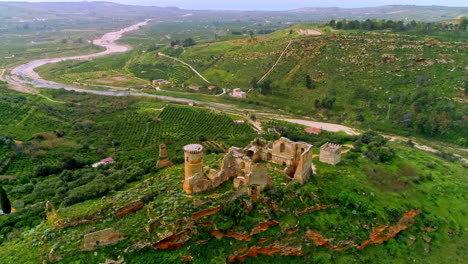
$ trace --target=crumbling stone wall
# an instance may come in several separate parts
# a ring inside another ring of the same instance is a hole
[[[295,142],[283,137],[276,141],[272,142],[267,142],[260,138],[253,140],[247,147],[243,148],[231,147],[224,157],[222,162],[220,171],[210,169],[203,172],[203,146],[196,144],[188,145],[184,147],[185,157],[185,173],[184,190],[188,193],[195,193],[204,191],[215,188],[231,178],[234,178],[234,188],[238,190],[243,190],[250,192],[248,186],[257,185],[262,190],[271,183],[267,168],[267,164],[260,161],[267,161],[286,166],[285,173],[290,177],[302,183],[306,183],[312,174],[312,145],[302,142]]]
[[[334,165],[338,164],[341,160],[341,150],[342,146],[340,145],[335,144],[331,143],[327,143],[320,147],[320,162],[326,163],[329,164]]]
[[[170,166],[172,165],[171,161],[168,158],[167,148],[165,144],[160,144],[159,147],[159,157],[156,164],[156,168],[159,169]]]

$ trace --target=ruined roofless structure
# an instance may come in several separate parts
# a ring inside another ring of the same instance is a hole
[[[159,147],[159,157],[156,164],[156,168],[159,169],[172,165],[171,161],[168,158],[167,148],[165,144],[160,144]]]
[[[342,146],[340,145],[335,144],[331,143],[327,143],[323,145],[322,145],[320,149],[320,162],[327,163],[333,165],[334,165],[338,164],[341,160],[341,150]]]
[[[302,183],[307,182],[312,174],[312,145],[304,142],[295,142],[283,137],[273,142],[266,142],[263,138],[258,138],[252,141],[247,147],[243,148],[231,147],[224,157],[222,162],[220,171],[203,167],[203,146],[196,144],[187,145],[183,148],[185,155],[185,172],[184,189],[188,194],[206,191],[217,187],[232,177],[234,180],[234,188],[238,190],[243,190],[250,193],[252,185],[258,186],[261,190],[272,183],[267,170],[268,164],[260,161],[269,162],[285,166],[285,174],[289,177]]]

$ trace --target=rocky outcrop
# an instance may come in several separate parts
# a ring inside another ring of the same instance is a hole
[[[118,218],[135,212],[143,208],[145,204],[144,202],[140,200],[136,200],[127,205],[117,209],[116,210],[114,213],[114,217]]]
[[[393,238],[399,233],[404,230],[412,226],[415,222],[414,217],[418,215],[421,212],[413,209],[405,213],[395,226],[384,225],[376,228],[373,231],[370,235],[370,239],[363,242],[357,249],[361,250],[371,244],[380,244],[385,242]]]
[[[125,237],[120,232],[116,231],[112,228],[108,228],[108,229],[101,230],[96,232],[90,233],[84,236],[84,245],[82,249],[84,251],[88,251],[93,250],[97,248],[115,244],[122,240]]]
[[[258,255],[266,255],[271,256],[277,254],[284,256],[302,256],[302,251],[301,247],[294,248],[280,245],[279,242],[276,242],[271,245],[264,247],[258,247],[255,245],[249,248],[246,248],[239,250],[238,255],[233,255],[228,258],[228,262],[236,262],[238,261],[243,262],[249,257],[255,257]]]
[[[205,216],[212,215],[216,213],[221,210],[221,208],[223,207],[219,206],[218,207],[206,209],[192,214],[192,218],[193,220],[197,220]]]
[[[185,243],[191,239],[191,238],[188,234],[190,230],[186,229],[178,233],[165,238],[161,240],[153,245],[154,248],[160,250],[171,250],[176,249],[182,247]]]
[[[323,246],[329,249],[331,249],[337,251],[341,251],[351,246],[355,246],[355,244],[351,241],[344,242],[337,246],[332,245],[331,243],[332,239],[326,239],[320,234],[316,232],[309,230],[308,230],[305,236],[306,238],[314,241],[317,245],[318,246]]]
[[[209,233],[215,237],[215,238],[220,239],[224,237],[233,238],[237,240],[244,241],[250,241],[254,235],[258,234],[267,230],[271,227],[276,226],[280,223],[279,222],[275,220],[268,220],[263,222],[256,225],[252,230],[250,234],[243,234],[232,231],[228,231],[227,233],[224,233],[217,229],[213,229],[208,231]]]

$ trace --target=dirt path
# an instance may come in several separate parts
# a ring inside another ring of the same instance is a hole
[[[309,126],[319,128],[323,130],[324,130],[332,132],[340,132],[340,131],[344,132],[349,135],[359,135],[360,133],[356,130],[352,128],[341,125],[329,123],[313,121],[297,119],[278,119],[281,120],[302,125]]]
[[[257,83],[258,84],[265,80],[271,73],[277,65],[281,60],[284,55],[291,44],[292,44],[293,40],[290,40],[286,47],[281,54],[275,63],[270,69]]]
[[[276,118],[272,118],[285,121],[292,123],[300,124],[302,125],[316,127],[326,131],[334,132],[338,132],[342,131],[349,135],[359,135],[361,134],[358,130],[348,127],[341,125],[329,123],[312,121],[308,120],[294,119],[288,119]],[[414,147],[418,149],[437,154],[442,152],[429,146],[420,144],[414,141],[414,139],[400,136],[382,135],[387,138],[391,141],[398,141],[405,142],[409,140],[413,140]]]
[[[189,64],[174,57],[169,56],[164,54],[160,52],[159,51],[158,55],[164,57],[171,59],[180,63],[188,67],[196,74],[206,82],[209,83],[211,83],[194,68]]]

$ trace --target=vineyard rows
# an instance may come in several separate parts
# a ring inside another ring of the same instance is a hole
[[[4,103],[0,102],[0,124],[3,125],[8,125],[12,122],[17,121],[22,119],[22,117],[28,113],[30,109],[30,107],[24,104],[8,103]]]
[[[186,142],[195,141],[199,141],[201,136],[211,140],[219,136],[236,136],[254,133],[252,129],[248,124],[235,124],[232,119],[225,115],[217,114],[208,110],[195,108],[168,106],[157,116],[154,114],[144,113],[136,115],[129,113],[119,117],[112,130],[112,134],[117,138],[124,147],[141,147],[154,146],[160,143],[170,141],[181,141]]]

